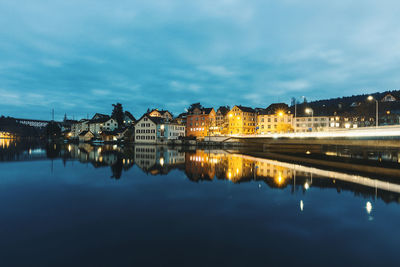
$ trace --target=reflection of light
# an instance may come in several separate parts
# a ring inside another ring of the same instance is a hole
[[[68,150],[70,153],[72,149],[71,145],[68,145]]]
[[[238,175],[239,173],[239,169],[237,167],[236,172]]]
[[[370,214],[372,210],[372,206],[371,202],[368,201],[366,204],[366,207],[365,207],[368,214]]]
[[[100,153],[101,153],[102,150],[101,147],[99,147],[97,152]]]
[[[232,173],[230,172],[228,172],[228,176],[227,174],[229,181],[232,177]]]
[[[303,211],[304,205],[302,200],[300,200],[300,210]]]
[[[304,184],[304,187],[307,191],[309,188],[309,184],[307,182]]]
[[[160,165],[163,166],[164,164],[164,158],[160,158]]]

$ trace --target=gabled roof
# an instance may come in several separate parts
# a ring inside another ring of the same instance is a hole
[[[246,112],[255,113],[255,110],[253,108],[239,105],[237,105],[235,106],[241,110],[241,111]]]
[[[270,105],[265,109],[268,114],[273,114],[277,113],[278,110],[282,111],[286,111],[289,110],[289,106],[285,103],[274,103]]]
[[[86,130],[87,131],[83,131],[78,135],[80,136],[84,136],[88,133],[93,134],[91,135],[95,135],[90,131]]]
[[[217,111],[218,112],[219,112],[223,115],[225,116],[230,110],[228,107],[224,106],[220,106]]]
[[[93,119],[88,122],[90,123],[103,123],[113,118],[110,117],[108,116],[105,117],[102,117],[97,119]]]
[[[95,119],[107,117],[110,117],[107,115],[99,113],[96,113],[92,118],[92,120]]]
[[[151,116],[147,113],[142,116],[142,117],[137,120],[135,125],[137,124],[145,117],[152,121],[152,122],[156,124],[160,124],[165,122],[165,119],[160,117],[153,117]]]

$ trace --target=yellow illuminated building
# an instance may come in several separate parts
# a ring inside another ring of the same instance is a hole
[[[256,134],[267,134],[284,133],[293,132],[293,115],[290,113],[288,105],[284,103],[276,103],[271,105],[265,109],[257,109],[257,119]]]
[[[238,105],[240,106],[234,106],[231,111],[229,111],[227,115],[228,121],[228,134],[255,134],[256,122],[256,115],[255,110],[249,107],[245,107]]]

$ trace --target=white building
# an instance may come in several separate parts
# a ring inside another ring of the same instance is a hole
[[[309,116],[307,117],[296,117],[294,121],[294,128],[295,132],[309,132],[314,131],[312,132],[321,131],[328,131],[330,127],[329,121],[329,117],[325,116],[317,116],[311,117],[313,116]]]
[[[146,114],[136,122],[135,127],[135,142],[138,143],[151,143],[155,144],[157,141],[157,135],[158,135],[157,131],[159,131],[161,136],[161,125],[164,121],[165,120],[159,117],[152,117]],[[163,133],[164,135],[164,130]]]
[[[165,125],[164,123],[165,133],[165,138],[168,140],[172,140],[181,138],[185,136],[185,126],[177,123],[166,123]]]
[[[88,131],[92,132],[95,136],[96,136],[100,135],[102,131],[112,131],[118,128],[118,124],[116,120],[113,119],[107,115],[100,114],[96,114],[91,120],[83,119],[78,122],[71,125],[71,132],[73,137],[78,137],[81,132]]]

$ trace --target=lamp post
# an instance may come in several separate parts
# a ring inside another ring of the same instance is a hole
[[[294,122],[294,129],[296,133],[297,131],[297,119],[296,121],[297,115],[297,98],[294,98],[295,106]],[[305,96],[300,97],[303,98],[304,101],[305,97]]]
[[[376,103],[376,127],[378,127],[378,118],[379,120],[378,115],[378,101],[371,95],[366,98],[370,101],[374,100]]]
[[[312,119],[312,128],[311,128],[313,132],[314,121],[313,118],[314,112],[313,114],[313,109],[309,108],[306,108],[305,111],[308,115],[309,114],[311,113]]]

